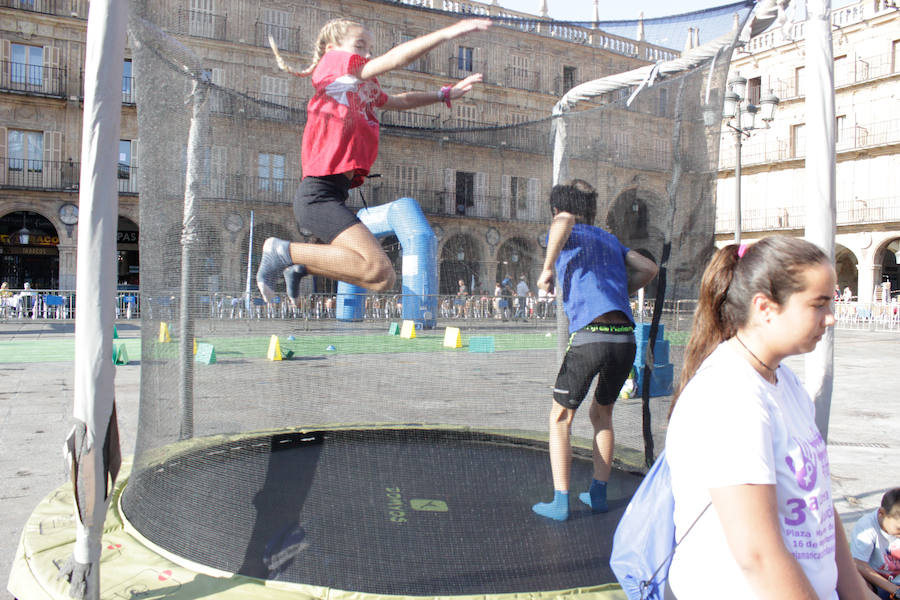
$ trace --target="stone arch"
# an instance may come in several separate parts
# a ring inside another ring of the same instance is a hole
[[[836,277],[838,288],[843,291],[846,287],[850,288],[853,296],[856,296],[859,274],[858,266],[859,264],[859,258],[853,250],[841,244],[835,243],[835,263]]]
[[[875,291],[874,295],[878,300],[882,300],[880,291],[887,291],[891,297],[897,296],[900,291],[900,266],[898,266],[898,257],[900,257],[900,236],[885,237],[876,247],[874,251],[874,258],[876,270]],[[890,302],[890,297],[884,299]],[[885,290],[884,284],[889,285]],[[881,286],[881,290],[877,289]]]
[[[481,246],[475,237],[468,233],[456,233],[445,237],[442,241],[439,251],[439,294],[456,294],[458,290],[458,280],[463,279],[471,294],[476,288],[484,286],[480,266],[484,260]]]
[[[525,275],[529,288],[534,288],[542,264],[536,242],[523,236],[512,236],[501,242],[497,250],[497,256],[496,281],[502,281],[508,277],[514,286],[521,275]]]
[[[0,279],[8,282],[11,288],[22,288],[27,281],[35,289],[51,289],[55,290],[59,288],[59,222],[55,217],[49,218],[43,214],[40,207],[18,203],[12,203],[0,220],[0,242],[4,246],[0,266]],[[19,236],[23,229],[28,233],[27,243],[23,244]]]
[[[661,198],[647,188],[633,187],[624,190],[617,196],[606,216],[606,229],[617,237],[623,245],[641,253],[658,263],[665,237],[660,225],[664,212]],[[645,298],[656,298],[658,280],[654,279],[645,289]]]

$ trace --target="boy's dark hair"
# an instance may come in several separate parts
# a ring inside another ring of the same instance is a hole
[[[597,192],[589,183],[581,179],[574,179],[566,184],[559,184],[553,187],[550,194],[550,204],[553,214],[560,212],[567,212],[576,216],[576,220],[592,226],[596,212]]]
[[[886,492],[882,498],[881,507],[886,514],[891,514],[895,507],[900,509],[900,487],[894,488]]]

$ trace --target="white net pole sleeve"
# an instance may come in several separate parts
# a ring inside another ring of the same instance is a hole
[[[830,0],[809,0],[806,30],[806,62],[807,92],[805,101],[806,129],[807,134],[805,174],[806,186],[806,239],[822,248],[833,262],[835,251],[836,222],[835,109],[831,15]],[[833,382],[834,330],[830,327],[813,352],[805,355],[805,386],[815,404],[817,425],[823,438],[827,439],[828,426]]]

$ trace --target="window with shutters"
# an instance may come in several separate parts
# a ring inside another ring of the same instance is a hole
[[[289,26],[289,14],[285,11],[268,8],[263,9],[262,17],[266,43],[270,35],[279,48],[288,49],[293,49],[294,45]]]
[[[135,102],[133,82],[133,76],[132,63],[131,59],[125,59],[123,63],[122,92],[122,104],[134,104]]]
[[[475,173],[471,172],[456,171],[456,188],[455,192],[456,210],[456,214],[461,215],[465,215],[468,209],[474,207],[475,201]]]
[[[214,4],[213,0],[190,0],[189,27],[189,33],[193,36],[208,38],[215,38],[215,23]]]
[[[137,193],[137,180],[135,168],[135,145],[133,141],[125,139],[119,141],[118,160],[117,168],[118,190],[123,193]]]
[[[459,46],[457,54],[457,70],[464,72],[472,72],[474,65],[473,57],[474,53],[474,49],[471,47]]]
[[[284,189],[285,161],[285,156],[280,154],[262,153],[258,153],[258,189],[261,191],[267,191],[276,194],[281,194]]]
[[[12,43],[10,47],[11,59],[9,65],[9,79],[12,84],[17,84],[25,89],[41,88],[43,80],[43,48],[39,46],[30,46]]]
[[[790,133],[790,149],[792,158],[802,157],[805,153],[805,147],[806,143],[805,136],[805,124],[797,124],[791,126]]]
[[[418,199],[419,195],[419,167],[410,165],[395,165],[395,179],[397,183],[397,187],[398,197],[405,196]]]
[[[38,131],[30,131],[9,129],[7,139],[8,165],[7,182],[12,185],[27,187],[42,187],[42,183],[44,144],[43,133]]]

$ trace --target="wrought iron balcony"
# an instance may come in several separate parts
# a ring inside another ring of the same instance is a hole
[[[79,189],[80,171],[80,162],[70,161],[54,161],[34,160],[10,157],[0,157],[0,189],[16,189],[40,191],[63,191],[74,192]],[[118,190],[121,195],[137,195],[137,167],[120,164],[118,168]]]
[[[49,97],[66,98],[65,84],[66,78],[66,68],[51,67],[8,61],[0,61],[0,91]]]

